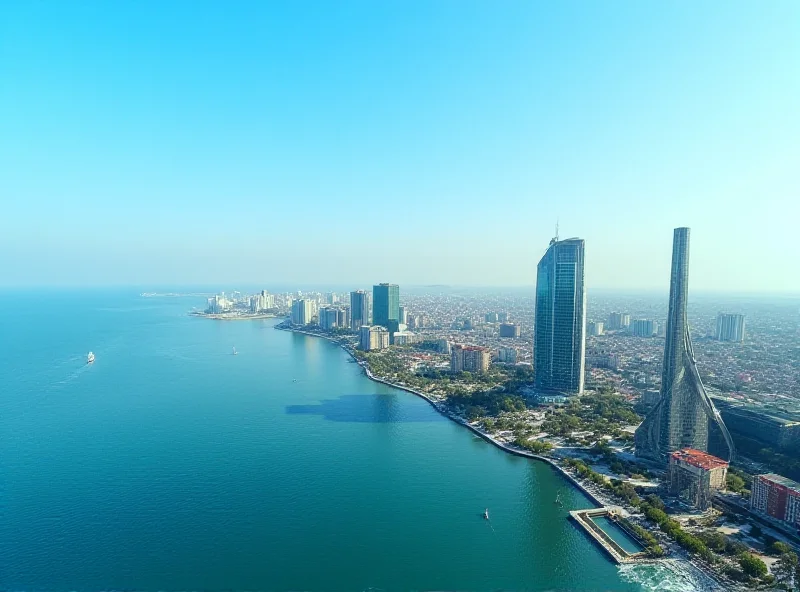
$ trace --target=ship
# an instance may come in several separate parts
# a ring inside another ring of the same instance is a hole
[[[484,516],[483,514],[484,519],[489,520],[489,514],[488,509],[489,508],[485,509]]]
[[[232,355],[237,355],[237,352],[235,347],[233,347]]]
[[[90,351],[87,356],[87,364],[90,364],[94,362],[95,360],[95,355]]]

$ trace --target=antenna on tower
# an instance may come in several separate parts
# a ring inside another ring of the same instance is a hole
[[[555,241],[557,242],[559,239],[559,220],[557,217],[557,220],[555,228]]]

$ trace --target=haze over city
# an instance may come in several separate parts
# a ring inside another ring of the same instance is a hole
[[[15,3],[0,8],[0,192],[4,203],[0,226],[0,284],[8,286],[310,283],[367,285],[388,275],[400,284],[533,285],[535,265],[560,221],[560,236],[585,238],[587,288],[667,290],[673,227],[690,226],[693,232],[691,280],[692,290],[794,292],[800,290],[800,274],[785,272],[800,255],[793,229],[800,213],[797,170],[800,131],[798,7],[796,2],[614,3],[446,2],[301,4],[289,3]]]

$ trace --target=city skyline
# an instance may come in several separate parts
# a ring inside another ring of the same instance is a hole
[[[794,169],[798,156],[800,78],[794,63],[800,43],[794,29],[800,9],[796,3],[709,2],[699,6],[542,5],[519,2],[497,7],[482,3],[377,5],[357,2],[317,6],[239,4],[225,9],[198,1],[191,11],[155,3],[69,5],[17,2],[0,7],[5,89],[0,92],[0,194],[6,197],[0,227],[0,286],[196,285],[302,283],[367,285],[390,265],[393,280],[403,285],[519,286],[533,284],[532,262],[560,219],[563,234],[587,240],[587,289],[666,289],[664,270],[669,268],[668,230],[684,224],[697,231],[691,281],[694,290],[800,293],[800,277],[760,254],[764,240],[791,259],[800,255],[791,224],[800,212]],[[368,250],[330,216],[297,217],[299,211],[359,212],[361,224],[401,231]],[[320,255],[336,251],[337,266],[319,266]],[[464,244],[480,245],[463,257]]]

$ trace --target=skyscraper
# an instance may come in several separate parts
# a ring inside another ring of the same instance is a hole
[[[688,292],[689,246],[690,228],[676,228],[674,232],[670,291],[660,399],[635,432],[635,447],[637,456],[666,464],[668,455],[677,450],[691,448],[707,452],[708,448],[710,424],[720,430],[728,448],[728,457],[733,456],[733,444],[726,427],[704,388],[697,369],[690,337],[686,311]]]
[[[745,323],[745,319],[744,315],[727,313],[720,312],[717,317],[716,334],[716,339],[720,341],[729,341],[740,342],[744,340]]]
[[[538,390],[577,394],[582,393],[584,388],[585,331],[586,303],[584,285],[584,243],[582,239],[573,238],[561,241],[553,238],[547,251],[539,262],[537,269],[534,339],[534,375],[535,385]]]
[[[369,319],[369,294],[362,290],[350,292],[350,326],[352,330],[359,331],[361,326],[370,324]]]
[[[399,331],[399,320],[400,316],[399,307],[399,286],[395,284],[382,283],[373,287],[373,324],[382,326],[388,329],[391,341],[393,333]]]

